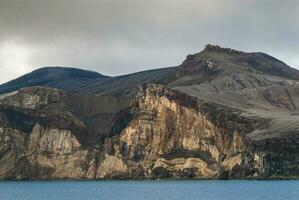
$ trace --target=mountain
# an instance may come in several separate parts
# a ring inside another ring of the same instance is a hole
[[[207,45],[203,51],[190,55],[178,66],[145,71],[116,77],[109,77],[93,72],[71,68],[50,67],[42,68],[0,86],[0,179],[118,179],[122,178],[139,179],[170,178],[239,179],[299,178],[299,71],[264,53],[248,53],[214,45]]]
[[[93,80],[101,79],[106,77],[96,72],[67,67],[46,67],[35,70],[34,71],[2,85],[1,86],[0,93],[4,93],[12,91],[17,90],[23,87],[38,86],[46,86],[55,88],[59,88],[65,90],[74,90],[80,86],[80,85]]]

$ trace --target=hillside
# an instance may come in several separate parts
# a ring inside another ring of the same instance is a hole
[[[0,89],[0,93],[4,93],[13,91],[24,87],[37,86],[45,86],[67,90],[75,90],[81,85],[94,80],[101,79],[106,77],[96,72],[67,67],[45,67],[33,71],[18,78],[1,85]]]

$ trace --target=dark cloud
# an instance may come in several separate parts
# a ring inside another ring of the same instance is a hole
[[[4,82],[39,67],[46,66],[71,66],[95,70],[103,74],[116,75],[154,68],[177,65],[181,62],[187,54],[200,51],[206,43],[212,43],[247,51],[262,51],[277,57],[292,66],[299,68],[299,40],[298,36],[299,28],[298,16],[299,10],[299,2],[295,0],[242,0],[208,0],[204,1],[192,0],[125,0],[121,1],[111,0],[0,0],[0,70],[5,73],[0,73],[0,82]]]

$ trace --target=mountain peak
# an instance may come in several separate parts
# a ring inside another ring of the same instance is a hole
[[[218,52],[233,54],[243,53],[242,51],[236,50],[230,48],[222,47],[218,45],[207,44],[204,49],[204,51],[211,52],[209,51]]]
[[[221,69],[221,70],[225,71],[225,74],[238,73],[253,73],[273,75],[290,79],[297,80],[299,79],[299,71],[290,67],[281,61],[275,58],[264,53],[259,52],[255,52],[249,53],[236,50],[230,48],[226,48],[215,45],[207,44],[204,49],[204,50],[198,53],[188,55],[181,65],[184,67],[184,74],[195,75],[195,69],[197,73],[204,74],[206,69],[209,75],[210,71],[217,72]]]
[[[203,62],[205,63],[211,59],[211,57],[215,58],[219,57],[218,54],[222,54],[232,56],[237,56],[245,53],[241,51],[232,49],[230,48],[222,47],[218,45],[207,44],[204,49],[204,50],[198,53],[192,54],[187,55],[186,59],[183,61],[183,65],[185,65],[188,63],[200,62],[204,61]],[[214,54],[215,53],[217,54]]]

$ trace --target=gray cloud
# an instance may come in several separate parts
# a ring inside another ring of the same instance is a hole
[[[299,40],[298,36],[299,28],[298,16],[299,10],[299,2],[295,0],[242,0],[207,0],[203,1],[195,0],[125,0],[121,1],[109,0],[0,0],[0,67],[1,71],[0,82],[4,82],[37,68],[44,66],[71,66],[94,70],[107,75],[117,75],[166,66],[178,65],[184,59],[187,54],[200,51],[206,43],[212,43],[247,51],[262,51],[272,55],[282,60],[291,66],[299,68]]]

